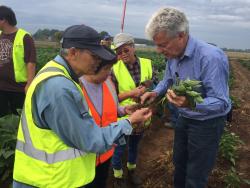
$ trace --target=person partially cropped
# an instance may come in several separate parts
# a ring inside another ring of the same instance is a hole
[[[11,8],[0,4],[0,105],[0,117],[4,116],[8,114],[18,114],[17,109],[22,109],[25,97],[25,94],[29,86],[35,75],[36,65],[36,51],[33,38],[28,32],[21,28],[16,27],[17,21],[15,13]]]

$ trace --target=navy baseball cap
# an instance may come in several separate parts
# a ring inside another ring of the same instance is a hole
[[[112,38],[109,34],[105,34],[107,35],[104,35],[103,40],[108,40]]]
[[[68,27],[64,32],[62,38],[62,48],[69,48],[73,47],[81,49],[86,49],[90,51],[98,56],[102,59],[107,61],[111,61],[115,59],[117,57],[105,48],[100,44],[101,38],[101,37],[97,31],[90,27],[85,25],[75,25]]]

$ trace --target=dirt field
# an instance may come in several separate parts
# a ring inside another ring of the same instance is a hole
[[[140,148],[138,164],[138,169],[140,176],[144,181],[143,188],[168,188],[172,187],[173,172],[172,157],[173,131],[174,130],[164,127],[161,119],[155,119],[152,127],[146,133],[140,145]],[[230,61],[233,72],[235,78],[233,87],[230,93],[240,101],[240,108],[233,110],[233,121],[229,127],[230,130],[236,133],[245,144],[239,148],[238,155],[239,153],[239,158],[236,162],[236,168],[242,178],[250,179],[250,105],[250,73],[247,69],[243,67],[234,59]],[[220,173],[229,168],[229,163],[221,161],[216,164],[215,168],[209,179],[208,188],[224,188],[225,186]],[[241,188],[246,188],[247,186],[242,185]]]
[[[228,57],[232,60],[235,59],[240,60],[238,59],[247,60],[245,59],[249,60],[250,58],[250,53],[242,52],[227,52]]]
[[[240,107],[239,109],[235,109],[233,113],[233,121],[232,125],[231,130],[237,134],[238,134],[245,144],[239,149],[239,158],[237,161],[237,167],[240,173],[242,173],[242,176],[247,179],[250,179],[250,138],[249,140],[250,134],[250,71],[243,67],[236,61],[231,61],[231,65],[233,70],[234,76],[235,77],[234,86],[231,92],[231,94],[240,100]]]

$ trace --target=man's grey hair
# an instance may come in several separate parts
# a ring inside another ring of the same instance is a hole
[[[69,48],[60,48],[60,55],[64,57],[68,55],[69,51]],[[81,51],[82,51],[82,52],[86,50],[87,49],[77,49]]]
[[[166,8],[162,8],[153,14],[147,24],[145,30],[147,36],[151,39],[158,33],[163,31],[167,32],[166,33],[169,37],[173,37],[177,35],[179,33],[183,32],[187,34],[189,33],[189,24],[187,19],[184,13],[174,8],[168,7],[164,7]]]

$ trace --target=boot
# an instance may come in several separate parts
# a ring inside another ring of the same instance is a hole
[[[139,186],[143,184],[141,183],[143,183],[141,179],[137,174],[136,172],[135,174],[135,170],[128,170],[128,180],[132,185]]]
[[[127,188],[126,182],[124,181],[123,174],[123,170],[121,169],[113,169],[114,175],[113,187],[116,188]]]
[[[113,187],[114,188],[127,188],[126,182],[125,182],[123,178],[114,178]]]

